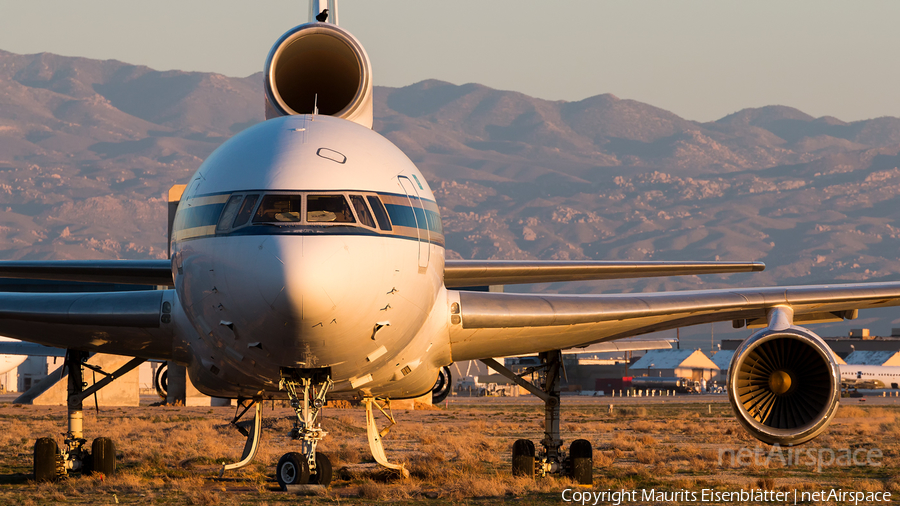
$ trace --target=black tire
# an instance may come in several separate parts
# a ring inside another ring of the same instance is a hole
[[[40,482],[47,481],[54,481],[58,478],[57,471],[57,465],[59,450],[57,443],[54,439],[45,437],[36,440],[34,447],[33,458],[33,467],[35,480]]]
[[[330,485],[333,476],[332,465],[327,455],[316,451],[315,461],[316,465],[316,469],[315,473],[311,474],[309,479],[309,483],[314,484],[318,484],[326,487]]]
[[[532,441],[524,439],[520,439],[514,442],[512,449],[512,472],[513,476],[523,476],[534,477],[535,449]]]
[[[95,439],[92,443],[92,451],[89,459],[90,463],[89,473],[101,473],[107,476],[111,476],[115,474],[116,464],[116,455],[114,442],[108,438],[103,437]]]
[[[436,382],[432,390],[432,404],[439,404],[445,400],[450,395],[452,388],[452,377],[449,367],[445,366],[440,371]]]
[[[583,439],[579,439],[572,442],[569,449],[569,457],[571,465],[571,478],[581,485],[592,485],[592,472],[593,468],[592,447],[589,441]]]
[[[81,465],[81,473],[86,476],[92,474],[93,470],[93,456],[86,453],[83,457]]]
[[[154,380],[154,385],[158,395],[164,400],[167,399],[167,373],[168,365],[166,362],[159,367],[158,366]]]
[[[282,456],[277,465],[276,470],[276,478],[284,491],[288,485],[294,485],[305,484],[309,482],[310,474],[309,464],[306,459],[302,454],[295,452],[291,452]]]

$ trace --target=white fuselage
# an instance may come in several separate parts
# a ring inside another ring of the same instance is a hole
[[[235,136],[212,154],[196,173],[181,199],[173,232],[173,269],[178,300],[175,317],[192,381],[202,391],[215,396],[276,396],[282,368],[329,368],[336,395],[409,397],[423,394],[433,387],[439,367],[449,363],[447,294],[442,282],[444,263],[443,237],[434,199],[421,174],[407,157],[378,133],[344,120],[318,116],[292,116],[269,120]],[[354,215],[313,210],[321,198],[350,202]],[[241,200],[258,206],[253,219],[240,226],[230,227]],[[362,215],[374,211],[380,200],[387,207],[393,225],[385,227]],[[278,211],[265,218],[265,206],[277,201]],[[296,212],[288,212],[290,199],[296,199]],[[229,212],[229,198],[235,201],[233,212]],[[353,206],[366,201],[365,209]]]
[[[886,366],[866,365],[840,364],[841,380],[845,382],[865,382],[880,383],[881,387],[892,388],[896,385],[900,386],[900,366]]]

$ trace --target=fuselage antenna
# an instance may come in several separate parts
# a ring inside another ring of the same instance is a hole
[[[314,96],[314,103],[313,114],[314,116],[319,114],[317,104],[317,99],[318,95],[317,92]]]

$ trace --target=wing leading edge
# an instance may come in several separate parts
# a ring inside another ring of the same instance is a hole
[[[767,309],[779,305],[791,306],[797,323],[811,323],[855,317],[855,310],[900,305],[900,282],[734,289],[603,295],[546,295],[451,291],[451,348],[454,361],[520,354],[568,348],[696,324],[730,320],[745,323],[765,319]]]
[[[461,260],[446,260],[444,271],[444,283],[449,288],[478,286],[595,280],[728,273],[763,271],[766,264],[759,262],[677,262],[655,261],[523,261]]]
[[[0,262],[0,278],[28,279],[85,282],[168,286],[174,286],[170,260],[65,260],[63,261],[8,261]]]

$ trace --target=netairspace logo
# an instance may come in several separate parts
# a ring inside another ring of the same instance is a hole
[[[747,490],[722,491],[704,488],[699,491],[682,489],[675,491],[652,489],[613,490],[597,491],[564,489],[561,496],[562,502],[595,506],[602,504],[616,506],[624,504],[632,504],[668,502],[697,503],[765,503],[796,504],[810,502],[827,502],[852,505],[882,503],[891,503],[892,492],[845,491],[841,489],[831,489],[815,491],[780,491],[756,489],[751,488]]]
[[[813,467],[818,473],[824,468],[833,466],[844,467],[880,467],[883,454],[882,450],[878,448],[838,448],[783,448],[776,444],[768,451],[762,448],[719,449],[718,458],[719,467],[747,467],[751,466],[768,467],[772,465],[784,467],[795,466],[806,466]]]

